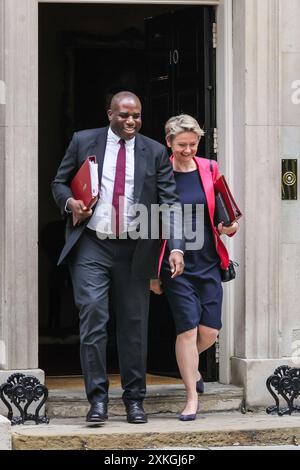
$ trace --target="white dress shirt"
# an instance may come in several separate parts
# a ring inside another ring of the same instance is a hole
[[[100,184],[99,200],[95,208],[93,215],[88,223],[87,227],[100,233],[113,234],[111,226],[112,216],[111,212],[116,169],[117,158],[120,147],[120,138],[109,127],[103,166],[102,177]],[[135,229],[134,216],[128,215],[128,208],[134,204],[134,159],[135,137],[129,140],[125,140],[126,158],[124,209],[123,219],[124,223],[122,231],[127,232]]]

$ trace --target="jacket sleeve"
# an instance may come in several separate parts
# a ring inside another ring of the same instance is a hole
[[[56,175],[51,185],[53,195],[54,199],[60,210],[63,217],[65,216],[65,207],[67,199],[73,196],[72,192],[70,188],[70,184],[77,171],[78,165],[78,138],[76,133],[74,133],[71,141],[63,159],[59,167]]]
[[[212,159],[213,169],[213,182],[215,183],[220,176],[219,169],[217,161],[213,160]]]
[[[171,164],[169,158],[166,148],[163,148],[160,157],[157,172],[157,184],[159,204],[162,205],[167,205],[173,209],[167,213],[163,212],[162,223],[164,229],[164,223],[171,221],[169,226],[170,237],[168,241],[169,250],[176,249],[184,250],[185,242],[183,232],[183,221],[181,205],[176,189],[176,185],[173,173],[173,169]],[[168,227],[166,227],[167,233],[168,231]]]

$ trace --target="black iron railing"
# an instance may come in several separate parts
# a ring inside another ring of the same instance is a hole
[[[5,383],[0,386],[0,398],[7,408],[8,412],[7,418],[11,421],[12,425],[19,424],[24,424],[26,421],[33,420],[36,424],[43,423],[49,424],[49,418],[45,416],[40,417],[39,413],[46,401],[48,396],[48,390],[35,376],[27,376],[21,373],[15,373],[10,376]],[[28,412],[30,405],[39,402],[36,407],[34,414]],[[19,416],[14,416],[12,404],[16,407],[20,414]]]
[[[268,390],[274,399],[275,401],[275,406],[271,406],[266,409],[267,414],[278,412],[276,413],[281,416],[287,414],[291,415],[293,411],[300,412],[300,406],[294,403],[300,394],[300,368],[292,368],[286,365],[284,365],[277,368],[272,375],[268,378],[266,383]],[[280,407],[280,397],[284,400],[287,406]]]

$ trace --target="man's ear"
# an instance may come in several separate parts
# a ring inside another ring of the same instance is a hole
[[[113,113],[111,109],[109,109],[108,111],[107,109],[107,113],[109,121],[113,120],[112,119],[112,115]]]

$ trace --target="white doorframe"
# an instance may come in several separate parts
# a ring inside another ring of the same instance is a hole
[[[233,77],[232,36],[233,29],[232,18],[232,0],[222,0],[217,10],[217,32],[218,36],[217,57],[217,110],[218,142],[218,161],[221,171],[225,174],[230,186],[234,193],[233,182],[234,177],[233,146]],[[224,295],[222,319],[223,327],[220,334],[219,343],[220,347],[219,356],[219,382],[227,384],[231,382],[231,364],[230,359],[234,354],[234,330],[233,326],[234,316],[234,291],[235,285],[233,281],[227,284],[223,284],[224,291]],[[231,239],[227,239],[226,242],[231,257],[234,259],[234,254],[233,252],[234,244]]]
[[[34,19],[38,18],[37,12],[39,3],[61,3],[118,4],[138,4],[195,5],[217,6],[217,17],[218,41],[216,65],[217,67],[217,119],[219,135],[219,145],[218,160],[222,170],[227,176],[229,182],[233,181],[233,134],[232,111],[232,16],[232,0],[137,0],[135,1],[125,0],[32,0],[32,7],[30,11]],[[230,360],[233,355],[234,349],[233,321],[234,315],[234,282],[224,288],[223,319],[223,328],[220,335],[220,353],[219,357],[220,369],[220,382],[225,383],[230,383],[231,379],[231,371]],[[228,244],[231,255],[233,248],[230,240]],[[38,54],[38,44],[32,44],[36,49],[35,53]],[[36,116],[38,113],[38,103],[33,103],[36,108]],[[31,154],[35,157],[37,152]]]

